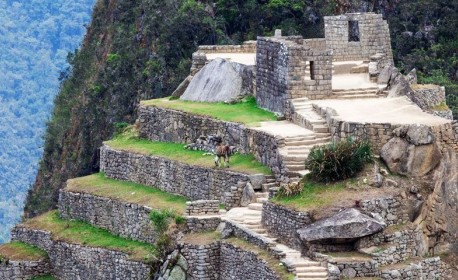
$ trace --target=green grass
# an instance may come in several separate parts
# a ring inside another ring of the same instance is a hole
[[[257,257],[265,261],[268,265],[268,267],[275,271],[278,276],[283,280],[291,280],[295,279],[295,275],[288,272],[286,267],[284,265],[280,265],[280,261],[267,251],[260,248],[244,240],[233,237],[223,241],[225,242],[234,245],[248,251],[255,253]]]
[[[46,252],[34,246],[29,245],[25,243],[19,242],[12,242],[6,244],[0,245],[0,260],[2,257],[9,260],[22,261],[36,261],[48,258],[48,256]]]
[[[184,214],[187,199],[181,196],[173,195],[155,188],[134,183],[115,180],[108,178],[102,173],[99,173],[88,176],[69,180],[66,189],[70,191],[88,193],[94,195],[111,198],[137,204],[148,206],[155,209],[171,209],[180,214]]]
[[[30,279],[33,280],[54,280],[57,279],[52,276],[53,275],[48,274],[47,275],[37,276]]]
[[[130,136],[125,134],[122,134],[111,140],[104,143],[115,149],[120,150],[147,155],[157,156],[166,158],[188,164],[193,165],[210,168],[215,168],[214,160],[213,156],[204,156],[202,151],[194,151],[185,149],[183,144],[159,142],[155,142]],[[247,155],[235,154],[230,159],[230,166],[227,170],[235,171],[247,174],[258,174],[260,173],[270,175],[271,173],[270,169],[259,162],[251,155]]]
[[[127,253],[131,259],[143,261],[148,261],[154,259],[155,247],[152,245],[141,242],[130,240],[113,235],[106,230],[95,227],[80,221],[70,221],[61,219],[58,215],[57,211],[51,211],[42,215],[27,221],[23,224],[27,227],[48,231],[51,231],[53,240],[62,240],[72,244],[79,244],[93,247],[97,247],[120,251]]]
[[[309,180],[305,180],[304,187],[302,193],[294,196],[284,197],[280,197],[276,196],[271,200],[275,203],[289,207],[299,211],[307,211],[312,210],[331,205],[337,198],[342,198],[344,193],[348,191],[345,188],[346,184],[349,180],[338,182],[339,183],[327,184],[317,183]]]
[[[157,99],[142,101],[140,105],[148,106],[152,106],[177,110],[192,113],[198,115],[206,116],[225,121],[241,123],[250,126],[256,126],[263,121],[276,121],[276,116],[272,113],[257,107],[255,98],[249,98],[240,103],[233,104],[219,103],[197,102],[178,100],[171,100],[168,98],[160,98],[162,99]]]

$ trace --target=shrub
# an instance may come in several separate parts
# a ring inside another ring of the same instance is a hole
[[[156,230],[160,233],[164,233],[167,231],[170,221],[171,218],[174,218],[174,215],[172,211],[168,210],[152,210],[150,214],[150,219],[152,222]]]
[[[362,170],[365,164],[372,161],[372,149],[369,142],[360,140],[355,140],[351,138],[347,138],[346,140],[329,144],[324,146],[319,146],[312,148],[305,164],[306,169],[308,169],[312,178],[317,181],[322,182],[332,182],[349,178],[354,177],[358,172]]]
[[[304,186],[302,182],[299,182],[295,183],[291,183],[281,186],[277,194],[278,197],[286,197],[298,195],[302,193]]]

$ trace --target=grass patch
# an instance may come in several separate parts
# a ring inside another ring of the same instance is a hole
[[[300,194],[291,196],[282,196],[284,197],[277,196],[272,199],[272,201],[278,204],[283,205],[296,210],[301,211],[305,211],[314,210],[319,208],[328,206],[333,204],[336,199],[342,196],[342,194],[349,191],[345,189],[346,183],[352,179],[331,184],[318,183],[313,181],[309,179],[305,181],[303,190]]]
[[[63,240],[72,244],[79,244],[94,247],[98,247],[113,250],[121,251],[129,254],[129,258],[134,260],[147,261],[154,259],[155,253],[155,246],[141,242],[130,240],[113,235],[106,230],[95,227],[80,221],[74,221],[64,220],[59,217],[57,211],[51,211],[49,212],[25,222],[24,225],[35,229],[50,231],[54,240]]]
[[[165,98],[142,101],[140,105],[158,107],[177,110],[203,116],[208,116],[217,119],[225,121],[241,123],[248,126],[255,126],[259,125],[259,122],[266,121],[276,121],[276,116],[272,113],[262,109],[257,106],[255,98],[251,97],[239,103],[233,104],[220,103],[198,102],[179,100],[170,100],[169,98]]]
[[[295,275],[288,272],[287,268],[283,265],[281,265],[279,260],[270,254],[266,251],[254,245],[247,242],[247,241],[232,237],[233,238],[225,239],[225,242],[236,246],[248,251],[255,253],[258,257],[266,262],[272,270],[274,270],[281,279],[287,280],[291,280],[295,279]]]
[[[329,252],[323,253],[323,254],[331,256],[334,259],[338,261],[339,260],[344,261],[348,261],[348,259],[359,261],[367,261],[372,259],[370,255],[355,251],[351,251],[353,252]]]
[[[156,188],[150,187],[135,183],[120,181],[108,178],[103,173],[99,173],[88,176],[69,180],[66,189],[72,191],[87,193],[94,195],[115,199],[137,204],[148,206],[155,209],[171,209],[180,214],[183,214],[186,208],[186,203],[187,199],[181,196],[169,194]]]
[[[203,232],[186,234],[181,240],[182,241],[189,244],[198,245],[207,245],[219,240],[221,240],[221,237],[219,233],[215,231],[205,231],[207,232]]]
[[[448,106],[445,102],[443,102],[441,103],[436,105],[431,108],[432,110],[437,111],[446,111],[450,110]]]
[[[155,142],[130,136],[125,134],[116,137],[112,140],[106,142],[104,143],[115,149],[120,150],[147,155],[157,156],[166,158],[188,164],[193,165],[210,168],[216,167],[213,160],[213,156],[204,156],[202,151],[194,151],[185,149],[183,144],[160,142]],[[253,155],[247,155],[235,154],[230,159],[230,166],[227,170],[235,171],[247,174],[258,174],[260,173],[270,175],[271,173],[270,169],[255,159]]]
[[[5,259],[17,261],[36,261],[48,258],[47,253],[39,248],[22,242],[12,242],[6,244],[0,245],[0,260],[2,257]]]
[[[55,280],[57,279],[52,276],[53,275],[48,274],[47,275],[37,276],[30,279],[33,280]]]

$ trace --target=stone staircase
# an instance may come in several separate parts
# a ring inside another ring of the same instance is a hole
[[[285,165],[288,169],[292,178],[295,175],[303,176],[308,173],[304,165],[310,151],[314,146],[328,144],[331,140],[331,136],[329,132],[329,128],[325,120],[317,113],[315,111],[310,101],[306,98],[292,99],[292,105],[294,109],[293,120],[294,123],[311,131],[310,134],[295,136],[284,137],[284,145],[281,147],[280,152],[282,154]]]
[[[384,91],[380,92],[379,88],[377,87],[369,87],[371,88],[367,88],[345,89],[333,89],[333,97],[337,99],[356,99],[375,98],[386,97],[388,92]]]
[[[222,220],[228,222],[238,230],[243,232],[244,236],[249,236],[248,241],[271,252],[283,263],[288,270],[296,276],[295,280],[328,280],[328,272],[326,267],[324,267],[318,262],[313,261],[306,257],[302,257],[300,252],[285,245],[278,242],[276,238],[272,237],[262,225],[262,203],[253,203],[245,207],[233,208],[222,216]]]

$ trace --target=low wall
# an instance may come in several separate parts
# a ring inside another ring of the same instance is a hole
[[[127,254],[122,252],[67,243],[62,241],[56,241],[51,239],[51,233],[44,231],[36,230],[21,226],[16,226],[12,232],[12,240],[21,241],[38,247],[46,251],[50,258],[49,260],[53,269],[53,274],[56,278],[69,280],[90,279],[113,279],[113,274],[118,279],[140,279],[138,280],[148,279],[152,271],[148,265],[142,262],[129,260]]]
[[[199,280],[202,279],[212,280],[216,280],[220,279],[220,242],[215,242],[210,244],[206,245],[181,244],[180,249],[182,256],[186,259],[188,266],[188,274],[191,279]]]
[[[157,238],[157,234],[149,218],[149,214],[152,209],[148,207],[144,206],[89,194],[73,192],[62,189],[59,194],[59,201],[58,206],[61,217],[65,219],[69,219],[82,220],[94,226],[106,229],[114,234],[130,239],[137,240],[154,244]]]
[[[268,201],[263,204],[262,219],[262,223],[263,225],[271,235],[282,240],[288,245],[296,249],[301,250],[301,241],[297,232],[298,229],[302,228],[306,225],[311,224],[312,220],[309,213],[296,211],[288,208]]]
[[[199,232],[213,231],[217,229],[217,228],[221,222],[221,217],[219,216],[202,216],[198,217],[195,216],[191,217],[185,217],[186,219],[187,230],[192,233]]]
[[[9,260],[6,262],[0,262],[0,279],[29,279],[38,276],[50,273],[51,269],[48,259],[43,260],[33,261],[19,261]]]
[[[210,215],[215,215],[219,214],[219,210],[220,201],[218,200],[198,200],[194,201],[189,201],[185,204],[187,204],[185,214],[189,216]]]
[[[369,200],[364,200],[360,201],[360,207],[363,212],[370,213],[375,213],[380,215],[384,220],[387,225],[401,224],[409,221],[409,217],[407,211],[403,207],[405,202],[402,202],[402,198],[398,197],[388,196],[390,197],[382,197],[376,198]]]
[[[266,262],[258,258],[255,253],[247,251],[228,243],[221,243],[220,276],[220,280],[227,280],[239,279],[250,280],[257,280],[262,279],[277,280],[281,279],[269,266]]]
[[[439,257],[430,258],[417,262],[415,262],[401,268],[393,269],[388,269],[382,270],[380,275],[380,279],[385,280],[421,280],[438,279],[442,279],[447,275],[441,261]]]
[[[264,132],[248,128],[241,124],[222,121],[203,116],[194,115],[190,113],[150,106],[139,106],[140,136],[153,141],[173,142],[187,144],[192,143],[202,135],[218,135],[222,137],[224,142],[237,147],[242,154],[253,154],[257,160],[269,167],[273,172],[277,178],[282,178],[287,181],[287,172],[278,149],[282,140]]]
[[[239,181],[250,181],[250,175],[229,171],[222,169],[207,168],[194,166],[160,157],[131,153],[123,151],[115,150],[105,144],[101,149],[100,156],[100,169],[110,178],[138,183],[144,185],[156,187],[166,192],[181,195],[193,200],[223,200],[224,192],[229,191],[232,186],[236,186]]]

